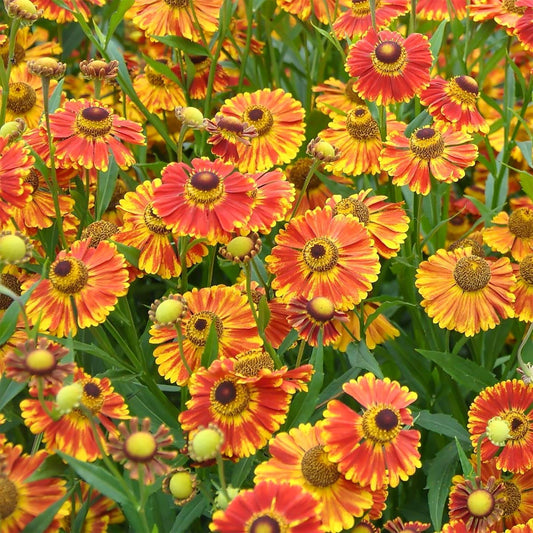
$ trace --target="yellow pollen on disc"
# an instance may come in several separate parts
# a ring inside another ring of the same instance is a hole
[[[455,280],[458,286],[463,290],[467,292],[472,292],[480,290],[487,286],[491,278],[491,270],[488,262],[484,259],[478,256],[469,256],[459,259],[454,269],[453,274]]]
[[[399,43],[395,41],[385,41],[378,44],[375,49],[371,54],[371,59],[374,67],[378,74],[385,76],[397,76],[403,72],[403,68],[407,62],[407,53],[405,48]]]
[[[257,376],[262,369],[267,369],[273,371],[275,370],[274,362],[271,356],[261,348],[250,350],[238,356],[234,368],[234,372],[247,376]]]
[[[308,268],[314,272],[326,272],[331,270],[338,264],[339,254],[337,246],[329,239],[325,237],[319,237],[307,241],[302,251],[302,258]]]
[[[410,149],[418,158],[429,161],[440,157],[443,153],[445,148],[445,144],[441,134],[437,131],[429,127],[417,129],[410,137]]]
[[[520,276],[528,285],[533,285],[533,254],[525,257],[520,263],[519,270]]]
[[[104,137],[110,132],[113,124],[112,116],[108,111],[103,108],[95,106],[86,108],[77,113],[75,123],[75,127],[78,134],[93,139]]]
[[[517,485],[511,481],[503,481],[504,485],[505,500],[503,504],[503,517],[509,516],[516,512],[519,508],[521,504],[522,500],[522,495],[521,491]]]
[[[304,477],[312,486],[324,488],[333,485],[340,477],[336,464],[330,461],[322,445],[318,445],[306,451],[301,462],[301,470]]]
[[[402,427],[399,411],[390,405],[374,405],[363,414],[362,427],[365,438],[379,444],[385,444],[395,439]]]
[[[74,294],[79,292],[86,286],[88,279],[88,273],[87,268],[82,261],[73,257],[59,260],[53,263],[50,272],[49,277],[52,284],[55,289],[65,294]]]
[[[367,16],[371,13],[370,4],[369,0],[352,0],[352,4],[351,9],[353,14],[357,17],[361,18]],[[375,9],[377,9],[380,5],[380,0],[376,0]]]
[[[288,172],[288,180],[295,185],[296,189],[301,190],[313,162],[312,158],[300,158],[293,163]],[[322,183],[315,173],[313,174],[307,188],[308,191],[318,188]]]
[[[335,205],[334,212],[335,214],[350,215],[357,217],[361,224],[366,225],[369,221],[369,217],[370,215],[368,207],[362,202],[355,198],[344,198]]]
[[[165,3],[170,7],[176,9],[181,9],[186,8],[190,5],[188,0],[164,0]]]
[[[533,237],[533,209],[525,207],[516,210],[510,215],[508,227],[510,232],[518,238],[528,239]]]
[[[145,224],[148,229],[152,232],[156,234],[163,235],[170,233],[170,230],[167,229],[166,225],[163,221],[154,211],[152,201],[144,208],[143,219]]]
[[[37,101],[37,96],[35,91],[29,84],[22,82],[15,82],[9,84],[7,108],[16,115],[22,115],[28,113],[35,105]]]
[[[523,412],[513,409],[500,416],[507,422],[509,426],[510,440],[519,440],[524,439],[528,432],[530,426],[530,422],[527,416]]]
[[[521,16],[525,14],[526,10],[526,6],[517,6],[515,0],[503,0],[502,5],[503,10],[509,13],[511,13],[516,14]]]
[[[163,87],[165,84],[165,79],[162,74],[156,71],[148,64],[145,68],[145,72],[146,78],[152,86],[159,87]]]
[[[269,109],[260,104],[258,104],[247,107],[242,116],[242,120],[255,127],[257,131],[258,136],[264,135],[270,131],[274,123],[273,115]]]
[[[83,390],[81,399],[81,403],[94,414],[99,413],[104,401],[102,390],[98,384],[89,380],[82,382]]]
[[[459,104],[463,104],[467,107],[473,107],[477,102],[479,91],[478,85],[474,78],[467,76],[458,76],[451,79],[446,89],[446,92],[452,100]]]
[[[18,502],[18,492],[15,484],[4,475],[0,475],[0,519],[6,519],[16,510]]]
[[[157,450],[157,444],[155,438],[151,433],[144,431],[137,431],[139,432],[132,433],[126,440],[124,444],[124,453],[128,459],[138,462],[146,462],[152,459]]]
[[[346,129],[352,138],[363,141],[373,139],[380,139],[380,132],[378,123],[372,116],[369,111],[365,106],[357,106],[346,114]]]
[[[200,312],[193,314],[187,322],[185,334],[187,339],[196,346],[200,347],[205,346],[212,323],[214,320],[216,333],[219,340],[222,335],[224,330],[223,322],[215,313],[208,311],[200,311]]]
[[[223,378],[211,389],[210,396],[210,403],[213,408],[220,416],[227,417],[234,417],[240,414],[246,410],[249,404],[250,398],[250,393],[246,384],[236,383],[229,379]]]
[[[215,206],[224,194],[224,184],[223,179],[213,172],[207,171],[200,171],[190,176],[185,185],[185,197],[191,205],[198,206],[202,206],[207,209]]]
[[[289,529],[282,518],[277,516],[273,516],[262,511],[260,515],[254,514],[247,524],[245,526],[244,530],[248,533],[288,533]]]
[[[470,513],[474,516],[480,518],[487,516],[493,511],[495,504],[494,498],[490,492],[484,489],[476,489],[467,497],[467,507]]]
[[[355,80],[356,79],[352,78],[346,83],[344,90],[344,94],[347,99],[354,103],[359,105],[364,104],[364,100],[362,99],[354,88]]]

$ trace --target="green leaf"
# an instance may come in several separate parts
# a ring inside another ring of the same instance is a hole
[[[442,44],[447,23],[447,20],[443,20],[439,25],[435,31],[430,39],[430,46],[432,55],[434,59],[434,65],[438,58],[439,54]]]
[[[189,55],[211,56],[208,49],[201,45],[197,43],[191,41],[183,37],[179,37],[174,35],[165,36],[161,36],[151,35],[152,38],[166,45],[176,49],[184,52]]]
[[[430,431],[453,438],[458,438],[463,443],[468,445],[470,441],[469,435],[465,428],[454,418],[450,415],[442,413],[432,413],[426,410],[421,410],[415,416],[415,425],[420,426]]]
[[[23,528],[25,533],[44,533],[53,519],[64,503],[70,496],[76,487],[72,487],[61,499],[57,501],[37,516],[27,525]]]
[[[33,472],[31,476],[26,481],[31,482],[52,477],[59,477],[63,475],[68,468],[62,460],[58,456],[54,454],[55,455],[48,455],[36,471]]]
[[[258,311],[258,324],[257,324],[259,332],[262,334],[267,326],[270,320],[270,315],[271,315],[267,300],[265,296],[266,295],[262,295],[260,299],[259,303],[257,307]]]
[[[464,477],[468,479],[473,479],[476,474],[473,466],[471,462],[468,458],[458,439],[456,437],[455,441],[456,447]]]
[[[122,243],[114,242],[114,243],[118,250],[126,259],[130,264],[136,267],[138,266],[138,262],[140,254],[140,250],[134,247],[128,246]]]
[[[348,345],[346,352],[351,365],[354,367],[361,368],[369,371],[382,380],[384,376],[377,361],[366,345],[365,341],[360,341],[358,344],[352,343]]]
[[[108,44],[116,29],[122,21],[124,17],[125,12],[134,4],[134,0],[119,0],[118,5],[114,11],[111,17],[107,31],[105,41],[105,49]]]
[[[519,148],[522,154],[529,166],[529,167],[533,167],[532,148],[532,141],[516,141],[516,144]],[[527,174],[530,178],[533,181],[531,174]]]
[[[0,346],[4,344],[8,341],[15,331],[18,320],[21,310],[21,305],[25,305],[29,299],[31,294],[41,280],[38,280],[15,301],[11,303],[3,315],[0,321]]]
[[[108,169],[106,172],[100,171],[98,174],[98,180],[96,204],[96,220],[100,220],[102,216],[109,204],[113,195],[118,174],[118,166],[115,161],[114,157],[111,157]]]
[[[209,504],[203,494],[200,494],[184,506],[179,513],[169,533],[187,533],[191,531],[190,527],[194,520],[202,515],[205,510],[207,510]]]
[[[26,387],[26,383],[19,383],[5,377],[0,377],[0,411],[15,397]]]
[[[204,367],[208,368],[213,361],[218,358],[218,337],[216,327],[216,322],[213,320],[210,325],[209,333],[206,342],[202,356],[201,360]]]
[[[63,77],[58,83],[49,99],[49,112],[52,113],[59,107],[60,100],[62,95],[62,90],[64,81]]]
[[[458,383],[477,393],[487,387],[494,385],[497,381],[494,375],[487,369],[480,366],[474,362],[449,353],[417,349],[418,352],[426,358],[436,363]]]
[[[409,138],[415,129],[422,127],[428,124],[431,118],[428,112],[424,110],[415,117],[408,125],[405,130],[404,135],[405,137]]]

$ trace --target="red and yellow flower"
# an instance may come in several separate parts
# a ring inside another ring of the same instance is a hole
[[[339,3],[338,0],[277,0],[277,5],[282,9],[298,17],[299,19],[304,21],[309,19],[312,14],[323,24],[328,24],[335,19],[337,14],[338,4],[342,4],[343,0]]]
[[[522,259],[519,264],[513,264],[513,268],[516,278],[516,283],[512,289],[516,299],[514,305],[515,315],[519,320],[527,322],[533,322],[533,254],[529,254]]]
[[[347,82],[343,82],[335,78],[331,77],[322,83],[312,88],[313,92],[318,93],[324,93],[316,96],[315,103],[317,109],[323,113],[329,115],[332,119],[337,115],[345,115],[354,108],[355,105],[363,105],[364,101],[354,89],[354,82],[357,80],[351,79]]]

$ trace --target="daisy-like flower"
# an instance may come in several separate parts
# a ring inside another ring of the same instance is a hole
[[[453,486],[450,492],[449,505],[449,515],[451,520],[460,520],[465,524],[468,532],[475,533],[484,533],[492,530],[492,527],[501,519],[505,502],[505,494],[503,484],[498,482],[493,476],[484,484],[478,476],[474,481],[470,480],[466,480]]]
[[[423,298],[421,304],[430,318],[442,328],[454,330],[471,337],[479,332],[495,328],[500,322],[500,318],[514,317],[513,304],[515,298],[511,291],[515,280],[509,258],[500,258],[496,260],[488,260],[473,254],[471,246],[448,252],[443,249],[439,250],[426,261],[422,262],[417,271],[415,284]]]
[[[123,256],[117,252],[114,245],[106,241],[100,242],[96,248],[91,247],[90,239],[73,243],[69,252],[61,251],[51,265],[48,278],[40,281],[27,302],[26,311],[31,320],[40,324],[40,328],[60,337],[76,334],[78,328],[84,328],[97,325],[105,321],[106,317],[114,308],[119,297],[127,294],[128,284],[128,273]]]
[[[210,71],[211,69],[212,59],[204,55],[191,55],[189,58],[194,68],[194,75],[191,81],[187,76],[188,73],[179,73],[179,76],[182,80],[184,85],[188,86],[188,94],[192,99],[201,100],[205,98],[207,93]],[[231,84],[229,75],[221,64],[217,63],[215,66],[215,73],[211,90],[214,95],[222,92],[226,92]]]
[[[111,152],[118,166],[125,169],[134,164],[135,159],[130,150],[121,141],[136,144],[141,144],[145,141],[141,125],[114,114],[112,109],[95,100],[80,99],[66,101],[63,108],[50,115],[50,128],[56,147],[56,158],[67,166],[107,171],[109,162],[109,152]]]
[[[372,28],[359,41],[350,47],[346,63],[346,69],[350,76],[358,78],[354,85],[355,89],[361,97],[371,101],[375,101],[377,105],[386,105],[397,102],[410,101],[417,93],[428,85],[430,81],[430,70],[433,60],[428,39],[423,35],[416,33],[411,33],[405,40],[399,33],[386,30],[377,33]]]
[[[398,517],[392,520],[388,520],[384,525],[383,528],[392,533],[420,533],[425,530],[429,528],[432,524],[419,522],[418,521],[414,522],[412,521],[404,523],[401,518]]]
[[[431,186],[430,176],[442,182],[449,183],[456,182],[464,176],[466,168],[474,164],[478,154],[477,146],[473,144],[471,136],[461,131],[456,131],[449,125],[436,125],[416,129],[408,139],[404,134],[404,127],[395,130],[390,133],[380,155],[381,168],[393,177],[392,183],[399,186],[407,185],[414,192],[419,194],[426,195],[430,192]]]
[[[351,380],[343,385],[343,391],[359,402],[364,409],[362,415],[337,400],[330,400],[324,415],[325,420],[323,438],[329,459],[338,463],[338,468],[347,478],[356,480],[363,486],[369,485],[372,491],[388,484],[395,488],[401,480],[407,480],[421,465],[418,449],[420,445],[420,432],[403,427],[413,425],[413,419],[407,406],[416,401],[417,395],[398,383],[387,378],[379,379],[369,372],[355,380]]]
[[[57,449],[82,461],[94,461],[101,456],[88,416],[92,416],[96,426],[96,431],[104,449],[107,449],[102,429],[99,424],[110,433],[116,433],[116,428],[111,419],[130,419],[129,412],[122,396],[115,392],[108,378],[97,378],[84,373],[83,369],[78,369],[74,376],[74,384],[78,384],[81,389],[80,407],[75,407],[69,412],[56,419],[51,418],[49,413],[55,405],[52,401],[45,401],[48,413],[39,400],[31,398],[23,400],[20,405],[22,416],[26,425],[33,434],[43,433],[43,440],[48,450],[52,451]],[[52,390],[53,395],[58,393],[61,388],[56,386]],[[31,395],[36,395],[35,391],[30,390]]]
[[[347,38],[353,40],[364,35],[372,25],[371,9],[369,0],[350,0],[348,10],[344,11],[335,21],[332,27],[335,34],[339,39]],[[378,29],[382,29],[388,27],[391,22],[409,10],[409,4],[407,0],[378,0],[375,4],[375,21]]]
[[[316,425],[302,424],[288,432],[279,433],[269,444],[270,459],[260,464],[255,470],[254,482],[257,484],[263,481],[276,481],[280,479],[293,485],[299,486],[311,494],[320,504],[319,516],[327,531],[338,532],[354,527],[354,517],[360,517],[371,507],[373,502],[371,493],[355,482],[349,481],[340,474],[335,463],[329,459],[324,449],[324,444],[321,434],[323,422],[319,421]]]
[[[156,212],[174,233],[207,239],[211,243],[219,242],[227,243],[239,229],[244,226],[250,217],[253,203],[252,193],[255,184],[252,178],[246,177],[235,171],[233,165],[228,165],[219,160],[212,162],[206,159],[193,159],[190,166],[184,163],[171,163],[164,168],[162,174],[162,184],[155,189],[153,205]]]
[[[312,88],[314,93],[323,93],[316,97],[315,102],[317,109],[323,113],[329,115],[332,119],[337,115],[345,115],[356,105],[364,105],[364,101],[354,89],[354,82],[357,80],[351,79],[346,83],[331,77],[322,83]]]
[[[533,413],[530,409],[533,399],[533,384],[527,384],[520,380],[514,379],[498,383],[483,390],[474,400],[470,407],[468,415],[468,427],[473,445],[475,450],[479,440],[485,434],[489,420],[497,416],[506,421],[509,427],[509,437],[502,446],[495,445],[487,438],[483,437],[481,444],[481,460],[486,461],[497,455],[496,462],[497,469],[518,473],[528,472],[533,465]]]
[[[22,446],[4,442],[0,446],[0,453],[2,457],[0,464],[0,513],[2,533],[17,533],[25,530],[26,526],[64,496],[66,492],[64,479],[50,477],[33,481],[28,480],[42,464],[48,455],[43,449],[31,455],[22,454]],[[59,527],[59,520],[67,514],[67,509],[62,507],[55,516],[47,531],[57,531]]]
[[[366,105],[355,105],[345,116],[337,115],[333,117],[333,121],[329,123],[329,128],[320,133],[321,138],[339,149],[340,157],[334,162],[327,164],[326,168],[334,172],[340,172],[354,176],[362,174],[375,174],[380,172],[379,157],[382,146],[381,136],[378,123],[372,116]]]
[[[148,484],[154,484],[156,476],[166,475],[171,469],[167,462],[175,458],[178,452],[162,449],[173,443],[173,438],[168,427],[161,425],[154,434],[150,431],[151,423],[150,418],[144,418],[139,428],[139,419],[135,417],[129,420],[128,425],[124,422],[120,422],[118,426],[120,438],[116,435],[110,434],[108,442],[109,452],[115,461],[124,463],[124,467],[129,470],[131,479],[139,479]]]
[[[506,529],[506,533],[532,533],[533,531],[533,519],[529,519],[526,523],[518,524],[507,530]]]
[[[370,196],[372,189],[366,189],[343,199],[340,195],[335,195],[325,203],[332,207],[334,214],[349,215],[355,216],[366,229],[373,240],[379,254],[386,259],[397,256],[401,245],[405,241],[409,224],[409,219],[403,208],[403,202],[393,203],[387,202],[387,197],[382,195]]]
[[[253,533],[261,531],[282,531],[286,533],[320,533],[324,531],[318,514],[319,504],[307,491],[300,487],[286,483],[263,482],[256,485],[254,489],[242,491],[233,499],[225,510],[219,510],[214,513],[210,526],[210,530],[220,533]]]
[[[515,30],[516,36],[525,50],[529,52],[533,51],[533,0],[516,0],[516,6],[518,7],[525,8],[522,15],[518,19],[515,26]]]
[[[30,150],[23,141],[19,141],[10,143],[8,138],[0,138],[0,223],[3,224],[9,220],[13,208],[23,208],[30,199],[31,186],[24,181],[30,172],[35,159],[30,154]]]
[[[479,88],[475,79],[470,76],[463,75],[454,77],[447,81],[440,77],[436,77],[431,81],[429,86],[420,93],[421,104],[428,107],[428,111],[434,118],[437,123],[451,123],[457,129],[469,133],[480,132],[486,134],[489,130],[488,124],[477,109],[477,102],[479,98]]]
[[[197,42],[203,38],[198,28],[195,19],[204,33],[214,33],[218,27],[219,14],[222,4],[222,0],[193,0],[193,4],[186,0],[135,0],[128,13],[133,19],[133,23],[139,27],[149,35],[163,36],[172,35],[183,37]]]
[[[533,254],[529,254],[522,259],[519,264],[513,264],[513,269],[516,276],[516,283],[512,289],[516,299],[514,305],[515,315],[519,320],[527,322],[533,322]]]
[[[189,432],[214,424],[220,429],[225,438],[220,451],[224,456],[238,458],[246,457],[255,454],[257,450],[263,448],[271,437],[281,426],[286,418],[292,395],[282,387],[283,377],[276,373],[262,373],[253,377],[245,377],[234,372],[235,359],[216,360],[207,368],[199,368],[191,377],[188,384],[191,399],[186,402],[187,410],[181,412],[178,418],[183,430]]]
[[[450,0],[450,3],[444,0],[418,0],[416,7],[417,16],[425,20],[434,20],[438,21],[449,20],[450,16],[454,19],[462,20],[466,15],[466,0]],[[452,10],[451,15],[448,5],[452,5]]]
[[[526,207],[522,207],[513,211],[510,215],[506,212],[501,212],[492,219],[493,226],[483,229],[483,241],[494,250],[504,254],[510,251],[513,258],[518,261],[522,261],[525,257],[533,252],[533,209]]]
[[[309,19],[312,14],[323,24],[327,24],[336,19],[337,12],[336,14],[337,3],[342,4],[342,1],[338,2],[334,0],[277,0],[277,4],[281,9],[290,13],[298,17],[299,19],[304,21]]]
[[[247,299],[237,288],[219,285],[200,289],[195,288],[183,295],[189,309],[180,324],[183,332],[183,356],[192,373],[199,367],[212,323],[214,323],[218,341],[218,358],[232,357],[241,351],[257,348],[262,345]],[[175,328],[169,326],[153,327],[150,331],[150,343],[162,345],[153,350],[159,373],[168,380],[183,385],[189,380],[189,373],[180,356],[180,348]]]
[[[276,276],[272,283],[278,297],[288,300],[298,296],[309,298],[320,296],[328,298],[338,310],[346,310],[358,304],[366,296],[377,279],[380,268],[379,258],[371,240],[363,226],[355,218],[341,215],[334,216],[330,207],[316,209],[292,220],[276,237],[276,243],[266,261],[270,272]]]
[[[254,173],[269,169],[279,164],[288,163],[297,155],[299,149],[305,138],[304,111],[300,102],[296,101],[290,94],[280,88],[275,90],[264,89],[250,93],[243,93],[226,100],[220,111],[223,116],[234,117],[256,128],[257,136],[250,140],[250,147],[239,143],[237,147],[238,155],[237,165],[240,171]]]
[[[525,12],[525,7],[517,5],[516,0],[473,0],[469,7],[469,13],[474,21],[482,21],[493,20],[505,29],[509,35],[514,35],[515,28],[518,21]]]
[[[37,8],[43,10],[42,17],[52,21],[58,24],[63,24],[67,22],[71,22],[76,20],[73,14],[74,12],[82,14],[83,18],[88,21],[91,16],[91,6],[101,6],[105,4],[104,0],[76,0],[75,2],[72,0],[63,0],[66,7],[61,7],[52,0],[34,0],[33,2]]]
[[[329,298],[318,296],[310,299],[300,296],[291,300],[288,305],[287,321],[298,333],[299,338],[304,339],[310,346],[317,346],[319,332],[323,331],[323,337],[322,342],[324,346],[330,345],[336,341],[340,335],[333,321],[344,322],[348,320],[346,313],[337,310]]]

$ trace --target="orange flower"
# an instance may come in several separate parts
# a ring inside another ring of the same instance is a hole
[[[469,11],[470,15],[474,21],[482,21],[493,20],[504,28],[509,35],[514,35],[515,28],[520,16],[524,14],[526,8],[517,6],[515,0],[473,0],[469,7]]]
[[[449,20],[450,16],[454,19],[460,20],[465,18],[466,14],[466,0],[450,0],[450,4],[445,0],[419,0],[416,5],[416,12],[419,17],[426,20],[434,20],[438,21]],[[448,5],[452,5],[452,12],[450,13]]]
[[[304,21],[309,19],[313,15],[321,22],[324,24],[328,24],[335,19],[337,14],[336,11],[337,3],[342,5],[343,1],[333,0],[277,0],[277,4],[281,9],[298,17],[299,19]]]
[[[519,264],[513,264],[514,273],[517,281],[513,288],[513,292],[516,298],[514,306],[515,315],[519,320],[527,322],[533,322],[533,254],[529,254],[522,259]]]
[[[533,51],[533,2],[530,0],[516,0],[516,7],[524,9],[523,14],[518,19],[515,25],[515,30],[516,36],[525,50],[529,52]]]
[[[91,6],[101,6],[105,4],[105,0],[63,0],[66,7],[61,7],[52,0],[33,0],[35,7],[39,9],[43,9],[43,17],[49,20],[53,21],[57,24],[63,24],[66,22],[71,22],[76,20],[73,12],[80,13],[87,22],[91,16]]]
[[[331,77],[323,83],[312,88],[313,92],[317,93],[321,92],[324,93],[316,97],[315,102],[317,109],[323,113],[329,115],[332,119],[337,115],[344,115],[353,109],[354,105],[363,105],[364,101],[357,93],[354,88],[355,79],[351,79],[346,83]]]

